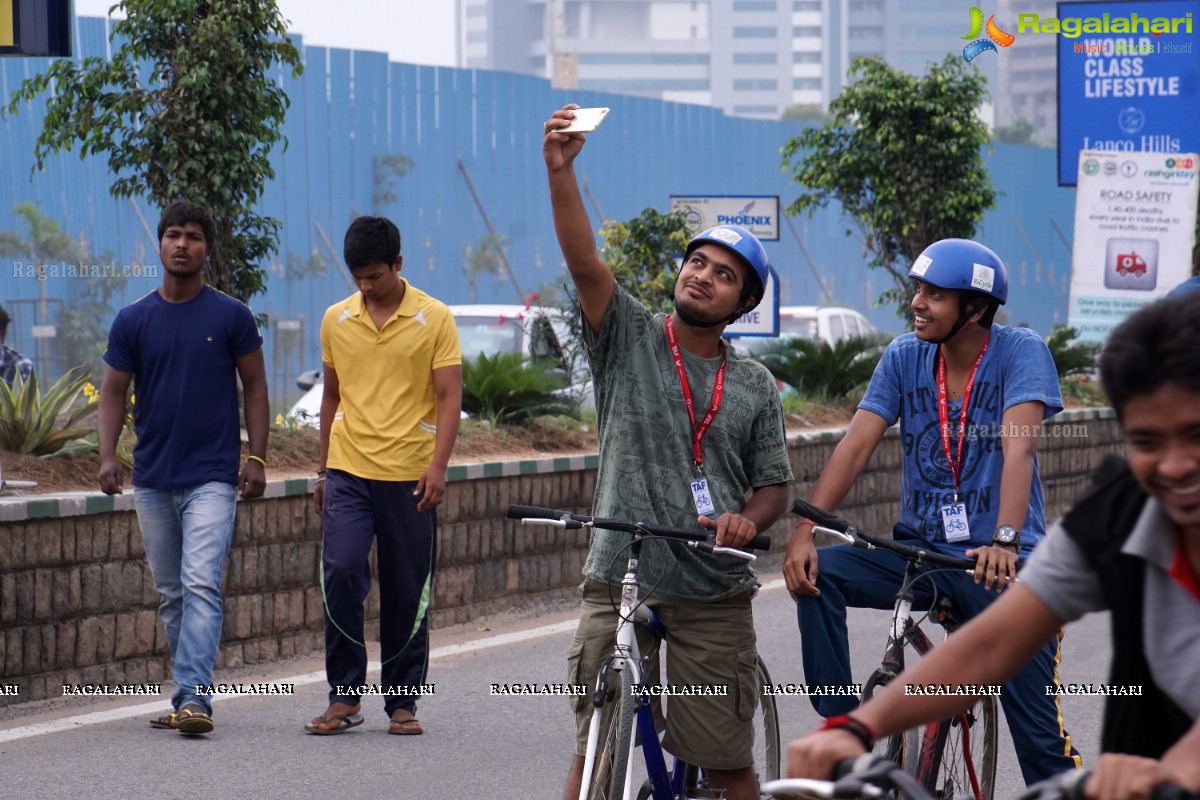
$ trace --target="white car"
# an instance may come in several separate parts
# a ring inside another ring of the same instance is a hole
[[[480,354],[519,353],[527,357],[553,359],[569,384],[561,393],[580,400],[584,408],[594,407],[594,397],[586,360],[574,345],[571,329],[562,311],[554,308],[493,304],[448,306],[457,325],[463,361],[477,358]],[[323,388],[322,371],[311,370],[301,374],[296,384],[307,392],[290,408],[289,416],[305,424],[318,427]]]
[[[730,341],[735,347],[752,354],[763,350],[775,344],[781,339],[803,337],[814,341],[834,344],[853,337],[875,337],[880,333],[861,313],[850,308],[833,306],[787,306],[779,309],[779,337],[736,337]]]

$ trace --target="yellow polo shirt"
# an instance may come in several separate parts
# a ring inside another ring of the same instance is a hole
[[[437,419],[432,370],[461,364],[460,346],[453,318],[446,305],[403,280],[406,288],[400,307],[379,330],[367,310],[360,291],[326,309],[321,326],[322,359],[337,372],[341,399],[331,427],[327,466],[369,479],[397,481],[418,481],[430,464],[434,453]]]

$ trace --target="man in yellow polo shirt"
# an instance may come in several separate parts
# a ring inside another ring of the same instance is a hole
[[[444,497],[447,465],[457,432],[461,406],[461,355],[454,319],[445,305],[401,278],[400,233],[386,217],[363,217],[356,218],[345,235],[344,259],[360,291],[327,309],[321,327],[324,387],[320,418],[320,463],[314,500],[324,526],[322,580],[325,608],[326,671],[330,686],[329,707],[305,728],[316,735],[338,735],[362,723],[361,696],[382,693],[391,734],[412,735],[424,732],[416,717],[416,701],[425,682],[428,660],[428,619],[436,557],[436,507]],[[382,676],[378,687],[366,685],[367,655],[364,640],[364,603],[371,585],[369,557],[372,540],[377,538]]]

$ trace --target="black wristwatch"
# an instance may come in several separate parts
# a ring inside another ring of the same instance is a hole
[[[992,542],[992,546],[1011,547],[1017,552],[1020,552],[1020,531],[1016,528],[1010,525],[1002,525],[996,529]]]

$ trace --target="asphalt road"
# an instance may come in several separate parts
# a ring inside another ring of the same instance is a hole
[[[436,691],[418,709],[427,733],[417,737],[389,736],[381,697],[364,701],[365,724],[341,736],[306,736],[302,726],[325,707],[326,690],[320,659],[281,661],[266,671],[241,670],[216,676],[220,682],[295,684],[294,696],[219,698],[213,709],[217,730],[202,738],[149,728],[147,721],[167,709],[167,695],[152,703],[63,698],[0,710],[0,798],[161,800],[165,798],[270,800],[301,797],[490,798],[509,800],[558,797],[572,747],[573,725],[566,698],[558,697],[501,697],[488,694],[492,683],[562,683],[565,679],[564,657],[573,629],[574,609],[567,607],[483,620],[472,625],[435,632],[429,679]],[[755,602],[760,650],[777,683],[802,682],[793,605],[777,576],[762,576],[768,587]],[[1109,656],[1106,616],[1094,615],[1073,625],[1066,636],[1061,674],[1065,682],[1104,682]],[[863,681],[881,656],[889,620],[887,612],[851,611],[850,623],[856,680]],[[1062,702],[1069,730],[1086,761],[1097,754],[1103,701],[1094,697],[1065,697]],[[779,697],[783,737],[792,738],[814,728],[819,721],[805,697]],[[997,798],[1012,797],[1023,786],[1004,727]]]

